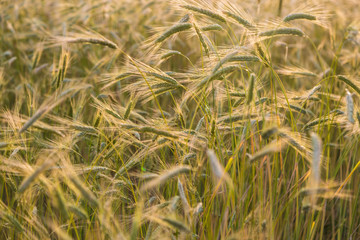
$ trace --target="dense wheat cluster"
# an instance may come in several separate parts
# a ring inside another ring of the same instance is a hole
[[[360,9],[356,0],[315,0],[311,1],[281,0],[125,0],[115,1],[107,0],[75,1],[7,0],[0,2],[0,223],[0,239],[352,239],[360,239],[360,137],[360,32]]]

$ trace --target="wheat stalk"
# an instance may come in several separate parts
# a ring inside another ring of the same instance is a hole
[[[285,22],[291,22],[289,21],[304,19],[314,21],[312,20],[316,20],[316,16],[312,15],[313,14],[301,13],[293,13],[288,15],[282,20]]]
[[[86,43],[102,45],[113,49],[117,49],[119,48],[118,45],[111,41],[107,39],[103,38],[85,37],[58,37],[58,39],[60,42],[73,43]]]
[[[147,191],[151,189],[161,185],[171,178],[172,178],[181,174],[185,174],[190,172],[192,167],[185,165],[181,166],[178,166],[170,169],[166,171],[159,175],[160,176],[150,181],[143,186],[141,187],[140,191],[143,192]]]
[[[155,43],[161,43],[168,38],[173,35],[177,33],[182,32],[188,30],[192,27],[192,24],[190,23],[178,23],[167,30],[157,38],[155,39]]]
[[[206,31],[220,31],[224,30],[222,26],[218,24],[212,24],[210,25],[206,25],[208,26],[201,27],[201,30],[205,32]]]
[[[342,75],[337,75],[337,78],[345,83],[349,86],[359,94],[360,94],[360,88],[348,78]]]
[[[297,28],[293,28],[287,27],[285,28],[279,28],[277,29],[264,31],[259,33],[258,35],[261,37],[270,37],[280,35],[293,35],[302,37],[306,34],[303,31]]]
[[[206,54],[207,55],[209,55],[209,50],[207,44],[206,44],[203,36],[200,30],[194,22],[193,24],[194,28],[197,35],[199,39],[202,46],[203,47]]]
[[[238,23],[242,25],[247,28],[251,29],[255,27],[250,23],[250,22],[243,18],[238,15],[235,14],[228,11],[224,11],[223,13],[229,17],[233,19]]]
[[[355,123],[354,116],[353,118],[354,114],[354,104],[352,96],[352,95],[346,88],[346,99],[347,115],[348,121],[353,124]]]
[[[205,9],[190,5],[181,5],[181,7],[194,12],[204,15],[219,21],[225,23],[226,21],[224,17],[219,14],[209,10]]]

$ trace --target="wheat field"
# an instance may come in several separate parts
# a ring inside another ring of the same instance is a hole
[[[0,239],[284,239],[360,239],[360,101],[360,10],[357,0],[202,0],[95,0],[83,1],[1,0],[0,8]]]

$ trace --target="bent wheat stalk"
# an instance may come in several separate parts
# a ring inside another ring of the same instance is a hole
[[[118,45],[111,41],[107,39],[103,38],[85,37],[58,37],[58,39],[60,42],[73,43],[85,43],[96,44],[106,46],[113,49],[117,49],[119,48]]]
[[[293,13],[288,15],[282,20],[285,22],[290,22],[290,21],[303,19],[308,20],[312,20],[310,21],[316,20],[316,16],[310,14],[304,13]]]
[[[192,24],[190,23],[178,23],[170,28],[161,35],[155,40],[155,43],[160,43],[162,42],[171,36],[177,33],[190,29],[192,26]]]
[[[225,23],[226,23],[226,19],[222,16],[219,14],[209,10],[205,9],[190,5],[182,5],[181,7],[194,12],[204,15],[219,21]]]
[[[279,28],[277,29],[264,31],[259,33],[259,36],[262,37],[270,37],[280,35],[294,35],[302,37],[306,34],[301,30],[297,28]]]
[[[180,166],[172,168],[164,172],[156,178],[152,180],[147,183],[142,187],[141,187],[140,191],[143,192],[147,191],[163,184],[168,180],[171,178],[172,178],[181,174],[185,174],[191,172],[191,167],[186,165],[182,165],[184,166]]]

